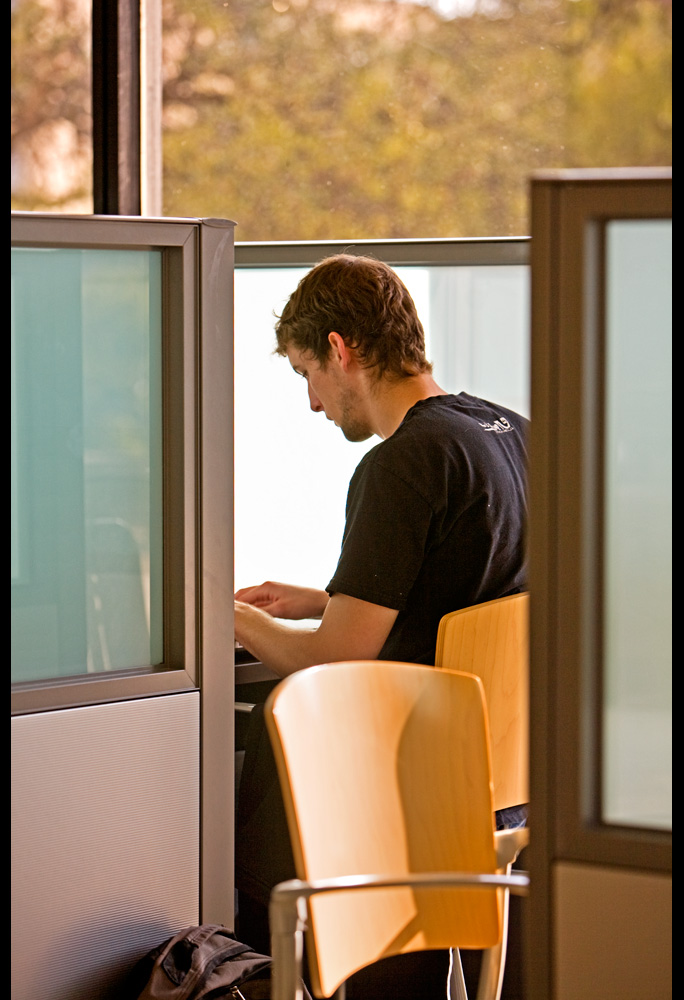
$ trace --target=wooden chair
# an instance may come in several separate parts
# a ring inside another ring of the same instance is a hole
[[[438,631],[435,666],[469,672],[481,677],[484,688],[489,719],[494,790],[494,809],[498,810],[527,803],[529,799],[529,638],[528,632],[529,593],[521,593],[452,612],[441,620]]]
[[[353,972],[384,957],[418,950],[458,948],[490,949],[496,968],[485,960],[477,1000],[499,996],[502,912],[508,891],[526,894],[527,875],[502,874],[524,844],[525,830],[494,832],[488,729],[482,682],[473,675],[411,664],[382,661],[357,661],[312,667],[288,677],[268,696],[265,715],[281,783],[298,878],[274,887],[270,907],[274,1000],[294,1000],[297,990],[302,951],[302,930],[306,930],[312,989],[316,997],[330,997]],[[459,962],[455,996],[467,996]]]
[[[494,810],[500,810],[528,803],[529,797],[529,594],[524,592],[455,611],[444,616],[439,625],[435,661],[436,667],[467,671],[480,677],[484,688],[488,715],[492,765]],[[502,913],[504,926],[500,945],[501,953],[500,960],[491,952],[489,963],[491,968],[499,967],[503,976],[508,934],[509,909],[507,897]],[[506,869],[509,874],[512,868],[510,864]]]

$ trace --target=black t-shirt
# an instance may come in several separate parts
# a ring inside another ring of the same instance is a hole
[[[517,592],[526,587],[526,529],[527,419],[505,408],[463,393],[426,398],[413,405],[394,434],[364,455],[350,482],[342,547],[337,569],[326,589],[400,611],[378,658],[433,664],[439,620],[448,612]]]

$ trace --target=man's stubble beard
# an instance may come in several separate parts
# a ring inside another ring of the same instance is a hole
[[[357,443],[365,441],[372,437],[374,432],[358,414],[359,408],[357,397],[351,390],[347,390],[343,395],[340,401],[341,416],[339,422],[339,426],[346,439],[351,442]]]

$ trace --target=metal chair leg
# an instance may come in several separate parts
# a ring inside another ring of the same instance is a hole
[[[273,960],[272,985],[272,1000],[303,1000],[302,981],[301,977],[303,950],[303,931],[306,924],[306,901],[302,898],[280,895],[275,890],[271,896],[269,907],[269,920],[271,931],[271,953]]]
[[[504,896],[502,906],[502,932],[501,941],[495,946],[484,951],[478,984],[477,1000],[500,1000],[502,990],[507,949],[510,895],[508,891],[504,891]],[[510,864],[506,874],[510,874]]]
[[[449,975],[447,995],[448,1000],[468,1000],[466,986],[459,949],[450,947],[449,952],[450,958]]]

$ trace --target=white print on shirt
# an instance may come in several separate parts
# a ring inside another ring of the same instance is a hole
[[[494,432],[498,434],[506,433],[515,430],[515,429],[506,418],[500,417],[492,423],[486,422],[478,422],[483,429],[488,432]]]

